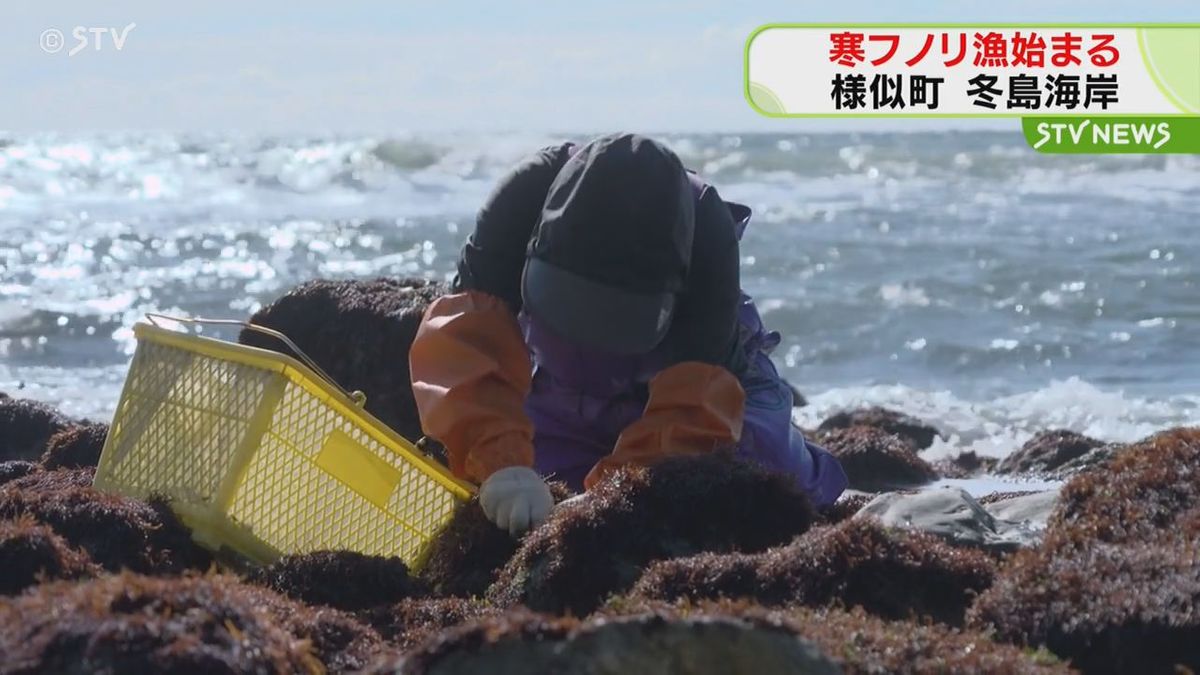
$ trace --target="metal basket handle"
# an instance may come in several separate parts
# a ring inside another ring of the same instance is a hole
[[[196,324],[227,325],[236,325],[274,338],[282,342],[287,346],[312,370],[361,408],[365,406],[366,400],[366,394],[359,390],[349,391],[344,388],[326,372],[297,345],[283,333],[273,329],[246,321],[231,319],[211,319],[198,317],[192,318],[180,317],[159,313],[149,313],[145,315],[154,326],[162,328],[154,319],[162,319],[181,323]]]

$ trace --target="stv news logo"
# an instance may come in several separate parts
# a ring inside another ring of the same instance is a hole
[[[90,47],[95,51],[101,51],[107,48],[119,51],[123,49],[130,34],[136,27],[136,23],[130,23],[123,28],[109,27],[94,27],[76,26],[71,29],[71,36],[75,42],[68,51],[68,57],[73,57]],[[49,54],[57,54],[67,46],[67,39],[63,32],[56,28],[49,28],[42,32],[39,39],[39,44],[42,50]]]

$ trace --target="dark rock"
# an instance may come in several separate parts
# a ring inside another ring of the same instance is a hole
[[[809,501],[787,476],[769,473],[756,466],[716,455],[670,458],[650,468],[629,466],[617,470],[590,490],[586,499],[568,509],[557,509],[543,525],[526,535],[520,548],[487,594],[497,606],[524,604],[535,610],[584,615],[601,604],[608,595],[626,590],[652,561],[704,552],[757,551],[781,544],[806,531],[815,518]]]
[[[0,520],[0,571],[0,596],[16,594],[33,585],[55,579],[75,579],[94,575],[100,571],[84,553],[70,546],[47,526],[39,524],[31,518],[23,517],[13,520]]]
[[[434,541],[424,567],[420,570],[420,577],[437,595],[468,597],[483,595],[495,580],[499,572],[517,551],[520,542],[488,520],[477,500],[473,499],[457,511],[451,520]],[[556,504],[574,496],[570,489],[562,482],[552,480],[549,485]]]
[[[937,479],[937,474],[927,462],[918,456],[912,448],[898,437],[879,428],[867,426],[856,426],[845,428],[838,428],[819,433],[815,440],[837,457],[849,479],[849,487],[868,492],[879,492],[922,485]]]
[[[1076,459],[1103,445],[1101,441],[1067,430],[1054,430],[1038,433],[1018,450],[1004,458],[996,467],[995,472],[999,474],[1045,474],[1056,470],[1066,463]]]
[[[0,652],[6,656],[1,670],[7,673],[61,672],[144,673],[306,673],[358,669],[368,664],[379,644],[379,637],[369,628],[336,610],[316,610],[288,600],[264,588],[247,585],[227,576],[155,578],[124,573],[76,583],[43,584],[8,603],[0,603]]]
[[[0,488],[0,518],[15,518],[28,514],[51,528],[72,546],[84,549],[94,562],[109,570],[128,569],[139,572],[164,574],[177,573],[188,569],[205,570],[212,564],[210,555],[194,543],[187,528],[182,525],[164,502],[153,500],[149,503],[100,492],[90,488],[71,487],[47,491],[21,490],[10,484]]]
[[[0,487],[12,481],[40,470],[39,465],[33,462],[25,460],[12,460],[8,461],[0,462]]]
[[[990,585],[995,573],[995,561],[980,551],[950,547],[938,539],[921,533],[887,529],[872,520],[856,518],[837,526],[817,528],[790,544],[755,554],[701,555],[662,561],[651,566],[630,592],[631,597],[654,600],[739,598],[770,606],[858,606],[874,614],[893,619],[925,617],[948,624],[959,624],[975,596]]]
[[[936,428],[908,415],[880,407],[871,407],[848,411],[839,412],[824,420],[818,427],[818,431],[822,432],[859,426],[875,427],[899,437],[910,444],[914,450],[921,450],[929,447],[940,434]]]
[[[319,551],[311,553],[285,556],[270,565],[253,570],[246,578],[250,582],[265,586],[290,598],[314,605],[320,605],[351,611],[394,604],[405,598],[425,594],[425,586],[410,578],[407,567],[401,559],[366,555],[350,551]]]
[[[1050,476],[1055,479],[1066,480],[1082,472],[1095,469],[1100,470],[1120,452],[1128,446],[1118,443],[1111,443],[1097,447],[1078,457],[1062,464]]]
[[[1200,428],[1169,430],[1126,448],[1101,470],[1084,472],[1064,485],[1041,547],[1015,554],[989,591],[983,594],[972,609],[970,623],[1003,639],[1031,647],[1044,646],[1087,673],[1180,672],[1177,667],[1200,669],[1200,556]]]
[[[963,479],[972,477],[993,471],[999,460],[998,458],[979,455],[973,451],[965,451],[952,458],[948,457],[937,461],[933,464],[934,469],[942,478]]]
[[[736,673],[836,673],[840,670],[812,644],[786,629],[764,623],[758,624],[731,616],[684,616],[665,612],[582,621],[569,618],[553,618],[519,610],[496,617],[485,618],[449,632],[442,638],[399,661],[383,665],[371,672],[439,673],[577,673],[583,675],[649,673],[698,675]]]
[[[366,410],[406,438],[414,442],[423,436],[412,391],[408,360],[408,351],[427,306],[435,299],[448,291],[446,285],[421,279],[399,279],[382,278],[373,280],[314,280],[301,285],[253,315],[250,321],[283,332],[345,389],[363,391],[367,396]],[[238,339],[242,343],[288,353],[289,349],[274,338],[244,329]]]
[[[15,460],[37,461],[41,456],[50,437],[71,425],[71,421],[56,410],[41,402],[23,399],[5,398],[0,399],[0,461]]]
[[[48,469],[90,467],[97,466],[108,432],[108,425],[101,422],[70,426],[48,439],[45,452],[41,458],[42,465]]]

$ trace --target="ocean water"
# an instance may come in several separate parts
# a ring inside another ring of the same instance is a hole
[[[687,163],[717,185],[723,197],[749,204],[756,212],[742,245],[743,287],[757,299],[768,325],[784,334],[775,362],[811,401],[795,418],[809,426],[837,407],[878,403],[916,414],[945,430],[934,456],[966,448],[1003,456],[1039,429],[1062,426],[1114,441],[1134,440],[1163,427],[1200,422],[1200,158],[1187,156],[1059,157],[1035,155],[1014,131],[899,134],[663,135]],[[111,416],[134,344],[130,327],[149,310],[241,319],[301,281],[317,277],[448,276],[477,209],[498,177],[526,152],[573,135],[334,137],[131,134],[0,136],[0,391],[54,402],[72,414],[102,419]]]

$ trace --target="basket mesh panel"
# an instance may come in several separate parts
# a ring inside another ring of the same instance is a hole
[[[229,472],[241,472],[241,479],[225,516],[283,554],[325,549],[348,549],[370,554],[399,556],[413,564],[434,533],[449,519],[460,502],[455,494],[305,388],[272,371],[210,357],[143,339],[134,357],[101,470],[107,484],[131,495],[163,494],[192,507],[217,508],[215,496]],[[328,438],[336,429],[399,472],[400,477],[383,510],[319,467],[315,459]],[[263,428],[254,428],[254,415],[267,392],[282,384],[284,393]],[[237,452],[247,434],[256,439],[257,448],[243,466],[234,466]]]

